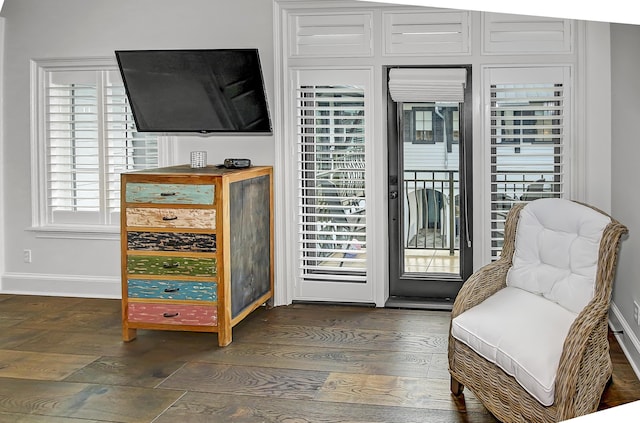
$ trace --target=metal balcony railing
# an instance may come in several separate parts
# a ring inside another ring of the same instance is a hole
[[[404,198],[404,248],[412,249],[448,250],[452,256],[459,247],[459,172],[450,170],[405,170],[403,186]]]

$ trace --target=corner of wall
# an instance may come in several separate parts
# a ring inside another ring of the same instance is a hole
[[[640,229],[640,222],[637,211],[640,204],[640,199],[634,194],[637,190],[637,159],[640,152],[640,145],[636,142],[637,134],[637,124],[633,117],[640,113],[640,104],[637,97],[640,92],[640,82],[637,77],[637,70],[640,65],[640,52],[637,47],[640,34],[640,26],[610,24],[611,99],[612,179],[610,189],[612,205],[612,215],[629,229],[629,234],[621,243],[613,291],[610,317],[614,327],[623,331],[619,340],[630,362],[634,364],[635,373],[640,376],[640,327],[634,323],[633,301],[640,301],[640,287],[637,276],[640,269],[640,263],[637,259],[640,249],[636,236]]]
[[[5,267],[4,242],[4,176],[2,172],[5,168],[4,163],[5,154],[4,153],[4,128],[3,124],[4,120],[4,96],[2,95],[4,92],[4,55],[5,43],[4,39],[5,27],[5,18],[0,15],[0,291],[2,287],[3,276]],[[2,2],[0,2],[0,10],[2,6]]]
[[[584,185],[584,201],[609,213],[611,212],[611,147],[612,143],[611,134],[611,116],[602,110],[611,110],[611,67],[610,60],[611,52],[609,24],[600,22],[587,22],[585,35],[582,68],[583,83],[585,88],[584,98],[578,100],[584,104],[584,131],[580,135],[586,138],[584,157],[585,161],[584,172],[579,176],[585,178],[581,181]],[[597,168],[598,172],[589,171]]]

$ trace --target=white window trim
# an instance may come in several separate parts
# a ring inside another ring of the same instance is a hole
[[[30,82],[31,126],[30,130],[31,162],[31,191],[32,219],[31,226],[28,230],[37,232],[37,237],[44,238],[101,239],[113,240],[119,238],[120,230],[118,225],[83,225],[79,224],[59,225],[47,224],[46,185],[46,135],[44,90],[45,72],[54,69],[59,71],[96,70],[119,71],[115,57],[95,57],[93,58],[72,58],[32,59],[30,65]],[[175,137],[160,134],[158,138],[159,166],[166,166],[170,164],[175,153]]]

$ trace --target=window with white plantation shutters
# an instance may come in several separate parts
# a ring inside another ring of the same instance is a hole
[[[490,119],[491,205],[491,257],[496,260],[501,252],[505,219],[508,211],[514,203],[550,197],[564,197],[567,173],[565,163],[568,120],[568,86],[561,73],[555,78],[548,78],[548,82],[518,83],[514,82],[490,84],[491,115]]]
[[[366,238],[365,155],[365,93],[363,88],[349,85],[304,85],[297,88],[297,108],[298,206],[300,277],[306,280],[327,280],[364,282],[366,278]]]
[[[106,92],[106,108],[105,113],[106,137],[107,169],[106,167],[107,189],[106,193],[107,201],[107,215],[118,217],[120,206],[120,176],[121,172],[159,167],[159,150],[157,133],[137,132],[131,111],[129,106],[124,87],[119,76],[116,72],[110,72]]]
[[[36,226],[68,227],[77,225],[84,226],[115,226],[119,224],[120,192],[120,173],[135,170],[158,166],[158,138],[156,134],[146,133],[137,133],[122,81],[117,68],[82,66],[59,66],[56,61],[48,66],[42,63],[38,65],[37,102],[38,150],[43,169],[39,170],[38,198],[40,202]]]

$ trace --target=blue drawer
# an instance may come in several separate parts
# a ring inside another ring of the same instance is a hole
[[[165,299],[180,300],[209,301],[207,302],[217,301],[217,283],[213,282],[180,281],[170,280],[157,280],[135,279],[128,279],[128,294],[129,298]]]
[[[143,183],[135,183],[131,182],[126,184],[126,202],[131,203],[177,204],[197,204],[212,205],[214,202],[214,185],[192,184],[165,184]]]

